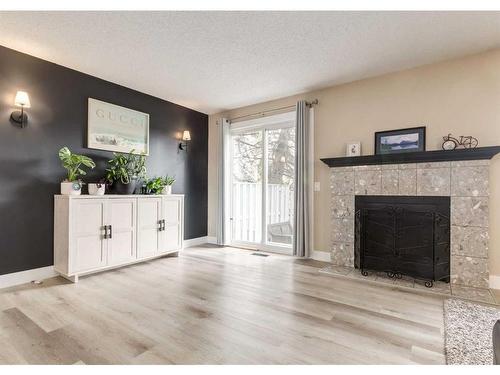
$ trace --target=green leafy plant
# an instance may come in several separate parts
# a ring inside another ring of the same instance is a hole
[[[82,168],[85,167],[92,169],[96,166],[92,159],[86,156],[82,155],[74,154],[70,151],[68,147],[64,147],[59,150],[59,157],[62,162],[63,167],[67,170],[67,182],[73,182],[78,180],[80,176],[86,175],[86,171]]]
[[[166,175],[163,179],[164,179],[165,186],[170,186],[174,184],[176,180],[175,179],[174,177]]]
[[[170,186],[175,182],[174,178],[167,175],[168,176],[162,177],[155,177],[148,180],[147,179],[145,186],[147,195],[148,194],[157,194],[155,195],[161,194],[163,190],[166,186]]]
[[[146,173],[146,169],[145,165],[146,157],[144,154],[137,155],[132,153],[133,149],[129,154],[114,153],[114,158],[108,161],[110,167],[106,169],[106,180],[112,183],[118,181],[124,184],[129,184],[133,178],[134,179],[143,178]]]
[[[162,191],[165,186],[165,182],[163,178],[161,177],[150,178],[146,183],[146,190],[148,194],[161,194]]]

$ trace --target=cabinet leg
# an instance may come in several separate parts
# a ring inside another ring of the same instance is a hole
[[[59,275],[66,279],[72,282],[73,283],[78,283],[79,277],[78,275],[71,276],[67,276],[62,274]]]

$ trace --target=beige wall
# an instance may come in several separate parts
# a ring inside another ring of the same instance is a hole
[[[456,135],[472,135],[479,139],[479,146],[500,145],[500,48],[480,54],[350,83],[300,95],[238,109],[210,116],[209,123],[209,169],[208,226],[209,236],[215,236],[216,230],[217,186],[217,155],[218,149],[216,120],[222,116],[230,118],[293,104],[299,99],[320,99],[315,109],[315,180],[321,183],[321,191],[314,193],[314,230],[315,251],[329,251],[330,243],[329,233],[330,212],[329,168],[318,159],[325,157],[344,156],[346,144],[350,141],[362,141],[362,155],[374,154],[374,132],[378,131],[423,125],[427,126],[427,150],[440,149],[442,137],[450,132]],[[490,273],[500,276],[500,231],[495,229],[500,228],[500,157],[496,156],[491,165],[490,260]]]

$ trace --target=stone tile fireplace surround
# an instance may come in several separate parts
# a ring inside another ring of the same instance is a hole
[[[452,285],[480,288],[489,288],[488,251],[489,236],[488,232],[489,208],[489,160],[466,160],[456,161],[395,164],[363,165],[331,168],[331,230],[332,236],[331,255],[332,265],[354,267],[354,196],[359,195],[394,195],[417,196],[451,196],[451,241],[450,252],[451,262],[450,275]]]

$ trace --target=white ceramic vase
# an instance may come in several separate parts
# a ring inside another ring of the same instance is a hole
[[[76,181],[74,182],[61,182],[61,194],[64,195],[81,195],[81,188],[82,186],[80,182]]]
[[[162,193],[164,195],[168,195],[172,194],[172,185],[168,185],[164,187]]]
[[[105,184],[89,183],[88,186],[89,195],[96,195],[101,196],[105,194]]]

